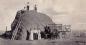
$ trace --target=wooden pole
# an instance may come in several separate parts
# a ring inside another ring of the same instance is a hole
[[[6,27],[6,32],[7,30],[7,25]]]

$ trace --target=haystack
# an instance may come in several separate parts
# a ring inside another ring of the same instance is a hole
[[[26,33],[29,32],[33,29],[36,29],[37,31],[37,29],[41,31],[44,31],[44,27],[48,25],[49,24],[53,24],[53,22],[51,18],[45,14],[38,12],[37,13],[37,8],[33,9],[35,10],[22,10],[18,11],[14,20],[11,26],[12,36],[12,40],[26,40],[28,34]]]

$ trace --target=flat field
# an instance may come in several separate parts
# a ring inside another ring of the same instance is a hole
[[[8,40],[0,39],[0,45],[77,45],[79,44],[71,40],[58,40],[60,39],[56,40],[38,40],[30,41],[26,40],[28,41],[22,40]],[[82,44],[81,43],[81,45],[82,45]],[[83,43],[83,45],[84,45],[84,44]]]

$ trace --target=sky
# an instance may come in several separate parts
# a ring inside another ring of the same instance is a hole
[[[86,19],[85,21],[86,17],[86,0],[0,0],[0,31],[5,31],[6,30],[6,25],[8,28],[7,29],[10,30],[10,26],[15,17],[17,11],[23,9],[25,5],[26,7],[28,1],[29,3],[31,11],[36,3],[37,4],[38,12],[44,13],[48,15],[48,17],[49,15],[51,19],[57,24],[68,24],[72,26],[70,27],[74,30],[86,30]]]

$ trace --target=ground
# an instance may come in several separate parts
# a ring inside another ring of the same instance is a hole
[[[60,39],[56,40],[38,40],[30,41],[18,40],[13,40],[15,41],[11,40],[8,40],[0,39],[0,45],[78,45],[75,41],[69,40],[58,40]],[[83,43],[83,45],[84,45],[84,44]]]

